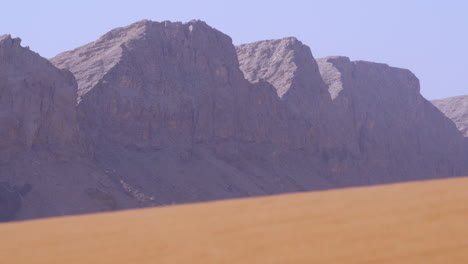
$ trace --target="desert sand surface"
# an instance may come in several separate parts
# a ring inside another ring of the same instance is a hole
[[[437,263],[468,263],[468,177],[449,179],[306,193],[173,206],[99,214],[65,217],[0,224],[0,263],[204,263]]]

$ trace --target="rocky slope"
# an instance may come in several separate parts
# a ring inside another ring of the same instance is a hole
[[[459,96],[436,100],[431,101],[436,107],[455,123],[458,129],[462,132],[465,137],[468,137],[468,94],[463,96]]]
[[[369,62],[351,62],[345,58],[328,58],[315,61],[309,48],[293,38],[260,42],[234,47],[228,36],[200,21],[191,21],[187,23],[155,22],[145,20],[108,32],[97,40],[74,50],[62,53],[48,61],[19,45],[19,41],[6,36],[0,40],[0,144],[1,148],[0,179],[1,220],[19,219],[249,196],[453,176],[465,173],[460,164],[465,162],[460,144],[462,137],[453,124],[419,94],[419,82],[409,71]]]

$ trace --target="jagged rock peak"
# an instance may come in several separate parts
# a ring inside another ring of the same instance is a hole
[[[100,134],[125,134],[114,141],[122,143],[127,138],[126,145],[134,145],[139,140],[138,146],[158,146],[170,142],[160,135],[164,134],[178,142],[182,139],[187,140],[193,136],[199,140],[209,138],[214,134],[225,137],[232,136],[237,128],[234,108],[239,102],[241,93],[245,94],[250,91],[250,84],[244,79],[231,38],[200,21],[180,22],[155,22],[144,20],[125,27],[112,30],[93,42],[69,52],[65,52],[50,60],[58,67],[67,69],[76,75],[80,99],[78,106],[81,129],[89,129],[89,137],[95,136],[93,125],[104,131]]]
[[[10,34],[6,34],[4,35],[0,35],[0,42],[3,46],[4,45],[8,42],[9,42],[13,45],[17,45],[19,46],[21,42],[21,39],[19,38],[12,38]]]
[[[12,50],[17,50],[21,52],[20,50],[25,49],[25,50],[28,48],[23,48],[21,45],[21,41],[23,41],[19,38],[12,38],[11,35],[7,34],[5,35],[1,35],[0,38],[0,59],[5,60],[12,57],[14,53]]]
[[[176,22],[166,21],[158,22],[145,19],[131,24],[127,26],[123,27],[116,28],[110,31],[99,38],[96,42],[100,42],[112,40],[116,40],[122,42],[130,40],[134,38],[144,37],[148,34],[154,34],[158,31],[171,31],[182,30],[195,33],[200,30],[217,30],[213,28],[208,25],[203,21],[199,20],[191,20],[188,22]]]
[[[318,126],[325,123],[320,120],[328,118],[330,111],[330,97],[327,91],[327,87],[321,78],[317,63],[315,60],[309,47],[294,37],[288,37],[283,39],[260,41],[242,45],[236,47],[240,68],[243,71],[245,78],[252,82],[264,80],[273,85],[278,96],[292,111],[302,118],[305,118]],[[324,129],[316,127],[319,130]]]
[[[73,50],[62,53],[50,60],[58,67],[67,69],[74,73],[78,83],[78,89],[79,101],[81,101],[81,97],[87,93],[113,68],[121,61],[125,52],[142,54],[148,57],[148,60],[155,57],[144,53],[156,50],[160,50],[161,56],[165,53],[177,52],[173,50],[183,44],[185,48],[197,41],[199,49],[202,44],[207,47],[221,43],[223,43],[213,48],[225,50],[213,50],[213,54],[219,54],[227,51],[226,60],[236,68],[238,64],[234,48],[232,48],[232,41],[230,37],[209,26],[205,22],[198,20],[192,20],[186,23],[165,21],[161,22],[156,22],[148,20],[143,20],[127,26],[114,29],[105,34],[97,40]]]
[[[283,97],[293,90],[294,85],[299,81],[298,77],[303,79],[298,86],[309,86],[313,83],[316,84],[314,88],[319,90],[324,88],[317,84],[320,78],[317,65],[312,55],[310,48],[294,37],[288,37],[280,39],[260,41],[241,45],[236,47],[239,59],[240,66],[245,76],[249,81],[254,82],[264,79],[271,83],[277,90],[278,97]],[[300,89],[302,93],[306,93],[310,91]],[[300,74],[308,75],[307,79]]]

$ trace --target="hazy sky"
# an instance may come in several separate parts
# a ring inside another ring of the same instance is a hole
[[[386,63],[390,65],[409,69],[417,75],[421,82],[421,92],[427,99],[433,99],[464,94],[468,93],[468,1],[393,0],[383,1],[371,0],[349,1],[298,1],[294,0],[274,1],[237,0],[233,1],[210,1],[206,0],[186,1],[168,0],[164,1],[136,0],[129,1],[111,0],[83,0],[67,1],[37,0],[33,1],[3,0],[1,4],[2,13],[0,17],[0,34],[8,33],[23,39],[23,44],[45,57],[51,57],[57,54],[94,40],[113,28],[126,25],[141,19],[183,21],[194,19],[200,19],[232,37],[234,44],[240,44],[260,40],[294,36],[311,47],[315,58],[332,55],[345,55],[354,60],[366,60]]]

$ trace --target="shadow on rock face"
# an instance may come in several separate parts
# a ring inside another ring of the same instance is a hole
[[[12,186],[6,182],[0,182],[0,222],[10,221],[14,219],[17,212],[21,209],[22,203],[22,197],[32,190],[32,184],[25,184],[22,186]]]

